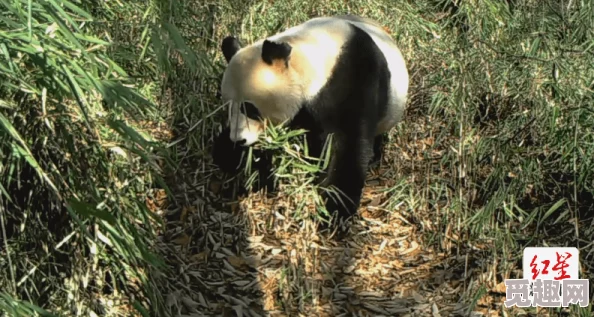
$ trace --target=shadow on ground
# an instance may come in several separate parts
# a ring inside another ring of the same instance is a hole
[[[171,144],[177,156],[178,170],[171,171],[166,181],[173,194],[174,200],[168,202],[166,217],[166,230],[163,235],[162,252],[174,274],[174,280],[169,283],[167,304],[172,315],[184,314],[192,316],[214,315],[219,316],[265,316],[262,306],[257,268],[254,253],[249,247],[251,238],[249,220],[240,209],[239,203],[233,192],[233,186],[212,180],[218,172],[209,165],[210,156],[195,149],[209,147],[196,144],[203,142],[194,138],[196,126],[188,125],[186,113],[178,113],[173,124],[173,135]],[[199,79],[190,79],[191,75],[179,68],[185,76],[170,82],[165,88],[168,102],[174,104],[188,102],[187,92],[197,88],[200,83]],[[222,192],[226,193],[231,199],[220,198]]]

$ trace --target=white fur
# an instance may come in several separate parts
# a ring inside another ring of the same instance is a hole
[[[293,50],[298,49],[309,63],[311,73],[306,74],[310,81],[303,91],[305,99],[310,100],[316,96],[326,83],[331,74],[339,55],[341,52],[341,48],[352,32],[352,29],[346,27],[343,20],[330,17],[318,17],[310,20],[300,25],[288,29],[284,32],[280,33],[269,38],[272,41],[282,41],[286,38],[296,37],[294,40],[297,45],[293,45]]]

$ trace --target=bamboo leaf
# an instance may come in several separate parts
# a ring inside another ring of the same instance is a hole
[[[58,190],[51,180],[43,170],[35,158],[29,150],[27,145],[13,126],[4,115],[0,112],[0,124],[9,135],[20,144],[12,144],[15,148],[25,159],[30,165],[38,174],[40,178],[46,181],[49,186],[53,189],[55,194],[60,195]]]
[[[70,85],[70,90],[73,94],[82,112],[89,130],[93,130],[91,128],[90,119],[87,112],[86,105],[86,99],[81,89],[73,75],[68,68],[64,65],[61,66],[62,70],[64,71]]]
[[[66,0],[60,0],[60,3],[67,7],[67,8],[71,10],[77,14],[88,19],[88,20],[92,21],[95,19],[89,13],[72,3]]]
[[[81,31],[77,24],[72,19],[68,13],[54,0],[44,0],[51,4],[56,11],[61,14],[62,18],[66,20],[70,25],[77,33]],[[60,2],[65,2],[65,0],[60,0]]]
[[[88,218],[95,217],[103,220],[107,222],[113,226],[117,221],[115,217],[107,211],[98,209],[94,206],[84,202],[80,201],[76,198],[68,199],[68,204],[72,210],[83,216]]]
[[[67,26],[63,21],[58,15],[53,8],[45,4],[43,4],[44,7],[50,16],[53,18],[54,22],[58,24],[60,33],[64,35],[70,42],[70,43],[74,45],[84,54],[84,48],[76,38],[73,33],[69,30]]]

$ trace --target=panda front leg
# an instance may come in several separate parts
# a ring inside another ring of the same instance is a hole
[[[215,137],[212,152],[213,163],[219,167],[224,172],[231,175],[235,175],[241,172],[246,166],[246,161],[248,154],[249,148],[234,142],[230,139],[230,128],[226,127],[220,134]],[[265,150],[253,150],[254,159],[251,166],[258,171],[259,179],[252,187],[252,192],[256,192],[265,187],[268,193],[273,193],[276,189],[273,177],[272,167],[272,152]],[[242,187],[241,192],[247,190]]]
[[[370,162],[370,167],[374,167],[380,165],[382,157],[382,154],[385,142],[386,136],[383,134],[379,134],[381,135],[377,135],[374,139],[373,150],[373,157]]]
[[[211,155],[213,159],[213,163],[219,167],[222,171],[230,174],[234,174],[240,171],[245,164],[242,164],[242,158],[245,156],[246,148],[233,142],[230,137],[230,128],[226,126],[220,134],[215,137]]]
[[[373,149],[374,139],[366,137],[356,137],[344,135],[335,135],[333,144],[334,150],[333,156],[328,171],[328,176],[322,187],[326,188],[322,193],[322,197],[326,202],[326,210],[340,222],[345,221],[355,215],[359,206],[366,177],[367,168],[373,153]],[[332,191],[333,187],[338,190],[336,192]]]

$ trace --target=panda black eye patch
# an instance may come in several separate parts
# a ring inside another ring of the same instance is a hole
[[[252,104],[248,102],[244,102],[242,105],[241,109],[241,113],[253,120],[260,120],[260,113],[256,107]]]

